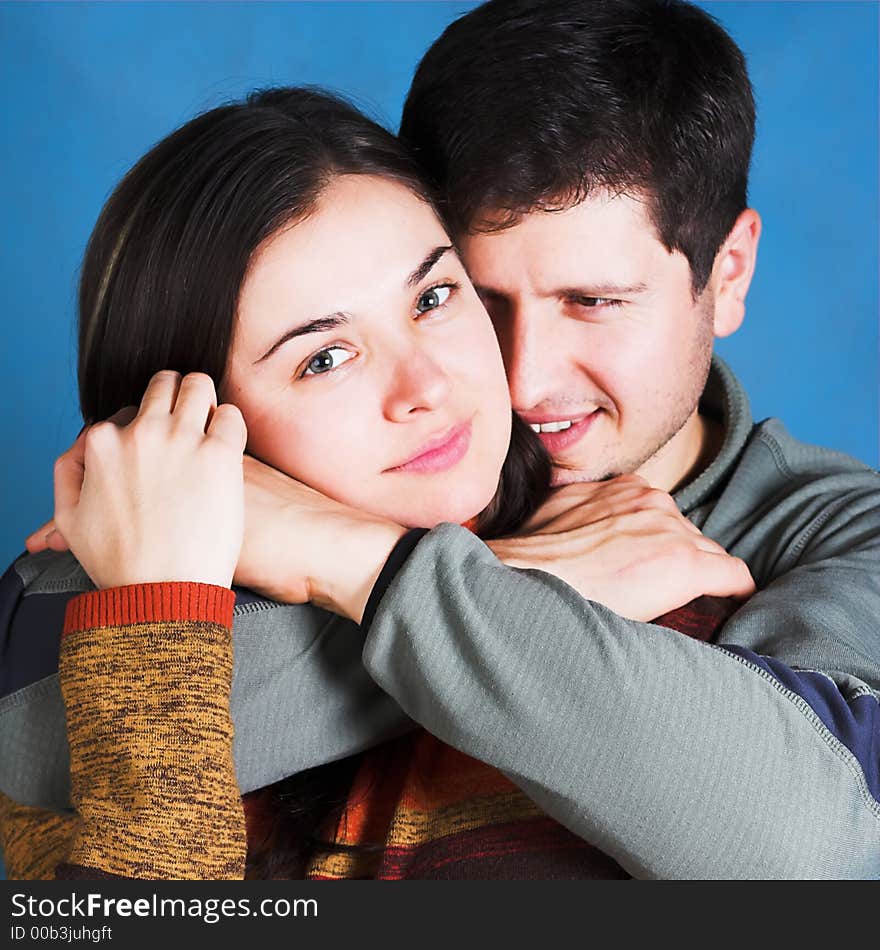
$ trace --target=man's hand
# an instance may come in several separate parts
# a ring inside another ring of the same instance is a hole
[[[747,598],[756,588],[746,564],[706,537],[680,513],[670,494],[651,487],[639,476],[627,475],[603,482],[575,484],[558,489],[523,528],[519,536],[487,542],[498,558],[510,566],[543,570],[562,579],[588,599],[603,604],[621,616],[647,622],[704,594]]]
[[[360,622],[372,588],[394,546],[406,531],[404,527],[360,512],[334,501],[250,456],[245,456],[245,537],[234,581],[280,602],[291,603],[311,602]]]

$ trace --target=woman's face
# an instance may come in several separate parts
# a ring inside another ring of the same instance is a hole
[[[432,526],[443,521],[462,522],[480,512],[493,497],[510,438],[510,405],[500,351],[488,317],[432,209],[400,184],[370,176],[349,175],[336,178],[325,190],[311,216],[270,238],[256,253],[240,295],[237,322],[221,398],[240,407],[248,427],[248,452],[338,501],[410,526]]]

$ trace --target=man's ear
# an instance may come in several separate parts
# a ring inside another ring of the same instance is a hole
[[[740,327],[745,315],[745,300],[754,272],[761,229],[761,218],[754,209],[746,209],[738,217],[715,258],[710,284],[714,291],[714,333],[716,337],[725,337],[732,334]]]

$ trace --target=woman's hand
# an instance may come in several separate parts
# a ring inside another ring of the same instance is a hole
[[[216,405],[215,387],[210,377],[195,372],[184,377],[167,370],[152,377],[136,415],[128,413],[87,428],[55,465],[55,549],[69,547],[98,588],[164,581],[194,581],[230,587],[242,543],[244,514],[242,460],[247,432],[240,412],[233,404]],[[28,549],[41,547],[36,541]]]
[[[372,587],[391,550],[406,530],[402,526],[359,512],[330,499],[260,461],[245,454],[244,469],[245,530],[233,581],[284,604],[310,601],[359,622]],[[32,554],[46,549],[65,551],[71,546],[53,519],[28,536],[26,546]],[[81,467],[83,435],[65,455],[69,472]],[[119,414],[110,421],[123,424]],[[134,410],[130,410],[126,422],[130,421]]]
[[[600,603],[628,619],[648,621],[675,609],[702,595],[747,598],[756,588],[747,565],[707,537],[680,513],[672,497],[633,474],[602,482],[575,484],[556,490],[516,537],[487,542],[498,558],[510,566],[543,570],[562,579],[587,599]]]

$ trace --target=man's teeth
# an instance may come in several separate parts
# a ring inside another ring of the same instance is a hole
[[[541,424],[530,424],[530,428],[537,433],[546,433],[563,431],[571,427],[573,422],[569,420],[565,421],[552,422]]]

